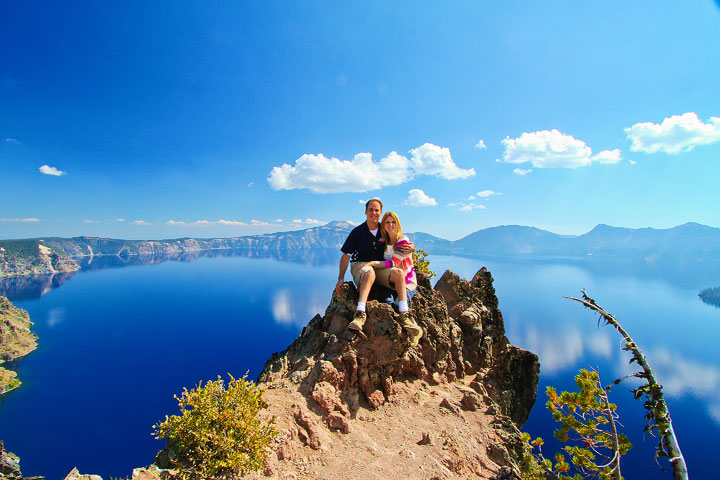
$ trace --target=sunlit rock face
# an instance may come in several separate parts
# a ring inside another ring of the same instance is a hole
[[[67,255],[47,246],[43,240],[35,239],[34,240],[0,241],[0,277],[23,275],[44,275],[68,272],[74,272],[80,269],[79,265]]]

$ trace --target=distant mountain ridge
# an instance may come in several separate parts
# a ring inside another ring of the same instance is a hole
[[[657,263],[665,261],[695,263],[720,263],[720,229],[692,222],[666,229],[644,228],[635,229],[599,224],[587,233],[578,236],[557,234],[537,228],[513,225],[493,227],[480,230],[458,240],[445,245],[437,244],[438,248],[432,253],[516,256],[565,257],[590,258],[651,263]],[[419,248],[424,248],[421,240],[415,241]]]
[[[506,225],[482,229],[455,241],[446,240],[423,232],[408,233],[417,246],[429,253],[494,256],[600,259],[658,264],[665,261],[676,262],[714,264],[720,263],[720,229],[692,222],[666,229],[643,228],[635,229],[599,224],[587,233],[578,236],[557,234],[534,227]],[[156,240],[129,240],[89,237],[60,238],[56,237],[16,240],[0,240],[0,276],[42,274],[75,271],[80,267],[73,259],[103,255],[115,255],[127,258],[133,255],[176,255],[207,250],[235,249],[288,250],[321,248],[339,250],[354,225],[344,221],[334,221],[325,225],[301,230],[258,235],[224,238],[187,238]]]

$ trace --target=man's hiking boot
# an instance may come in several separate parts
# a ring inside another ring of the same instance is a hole
[[[348,325],[348,329],[360,332],[362,332],[363,327],[367,317],[365,312],[361,311],[356,311],[354,315],[353,321]]]
[[[402,312],[399,316],[400,322],[402,326],[408,333],[408,334],[414,338],[419,338],[423,332],[421,327],[416,324],[412,318],[411,314],[408,312]]]

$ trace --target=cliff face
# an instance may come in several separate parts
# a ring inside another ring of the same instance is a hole
[[[46,245],[43,240],[36,239],[34,240],[4,241],[0,242],[0,276],[35,275],[43,275],[64,272],[75,272],[81,268],[66,254],[57,251]]]
[[[347,330],[357,299],[354,285],[346,282],[341,295],[334,294],[324,316],[316,316],[287,350],[271,356],[258,380],[265,389],[269,415],[274,415],[282,433],[264,476],[275,478],[421,478],[496,478],[503,468],[517,470],[522,450],[518,428],[525,423],[536,398],[539,370],[538,356],[509,344],[504,334],[504,326],[489,272],[482,268],[469,283],[448,270],[433,289],[427,279],[422,279],[410,306],[412,314],[425,333],[416,346],[400,327],[392,307],[371,300],[367,306],[366,341]]]
[[[16,307],[4,297],[0,295],[0,365],[6,362],[10,362],[22,357],[33,351],[37,346],[37,336],[31,332],[32,323],[27,312]],[[0,394],[6,393],[20,385],[15,372],[4,368],[0,367]]]
[[[281,252],[287,250],[332,248],[339,249],[353,226],[349,223],[336,221],[323,226],[303,230],[243,237],[204,239],[186,238],[166,240],[126,240],[92,237],[52,238],[20,240],[0,240],[0,277],[49,274],[78,271],[80,267],[76,259],[99,256],[115,256],[125,259],[132,257],[141,257],[145,259],[156,257],[170,257],[204,251],[232,249]]]

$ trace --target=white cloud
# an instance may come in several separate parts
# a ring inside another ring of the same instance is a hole
[[[283,219],[281,218],[277,218],[276,220],[275,218],[275,223],[283,223]]]
[[[621,152],[618,148],[613,150],[605,150],[592,157],[592,161],[595,161],[601,164],[614,164],[619,163],[622,158]]]
[[[486,200],[491,197],[498,195],[502,195],[502,193],[489,190],[484,190],[479,192],[474,195],[470,195],[466,200],[447,204],[448,207],[460,207],[459,210],[466,212],[475,210],[480,209],[484,209],[487,207],[485,205],[472,202],[478,198],[481,200]]]
[[[82,223],[98,223],[100,222],[96,220],[86,219],[82,221],[84,222]]]
[[[216,223],[220,225],[241,226],[247,226],[248,224],[244,222],[238,221],[233,221],[221,219],[214,223]]]
[[[66,172],[60,170],[54,167],[47,165],[42,165],[38,170],[43,174],[47,175],[56,176],[61,176],[66,174]]]
[[[120,218],[116,218],[115,220],[118,222],[124,222],[127,220]]]
[[[8,143],[16,144],[20,144],[20,143],[17,139],[13,138],[5,138],[5,142]]]
[[[37,222],[41,221],[39,219],[34,217],[29,217],[31,218],[0,218],[0,222]]]
[[[703,123],[693,111],[683,114],[665,118],[661,124],[656,124],[649,122],[639,123],[624,129],[628,139],[632,142],[630,150],[648,153],[655,153],[661,151],[671,154],[692,151],[696,146],[710,144],[720,141],[720,118],[711,116],[708,123]]]
[[[302,219],[295,219],[291,221],[293,222],[291,223],[300,224],[302,223]]]
[[[132,223],[136,225],[144,225],[142,226],[152,225],[152,223],[147,222],[143,220],[136,220],[132,222]]]
[[[488,198],[492,196],[498,195],[502,195],[501,193],[490,190],[482,190],[484,191],[477,192],[477,196],[483,198]]]
[[[449,148],[437,146],[429,143],[426,143],[421,146],[410,150],[412,164],[412,168],[417,174],[434,175],[448,180],[468,178],[475,175],[474,169],[462,169],[457,166],[452,159]]]
[[[487,148],[485,143],[482,139],[478,141],[478,143],[474,145],[474,148],[479,149],[485,149]]]
[[[351,161],[334,158],[328,158],[323,155],[304,154],[296,160],[295,167],[285,163],[280,167],[273,167],[268,180],[270,187],[276,190],[308,189],[315,193],[364,192],[388,186],[400,184],[408,180],[411,175],[409,168],[409,161],[395,152],[391,152],[388,156],[384,158],[378,163],[373,162],[371,153],[358,153]]]
[[[296,160],[295,165],[284,164],[279,167],[273,167],[267,180],[271,187],[276,190],[308,189],[314,193],[365,192],[404,183],[419,175],[433,175],[449,180],[474,176],[476,171],[461,169],[453,162],[449,149],[427,143],[409,151],[411,159],[392,151],[378,162],[373,162],[371,153],[358,153],[350,160],[343,160],[333,157],[329,158],[321,154],[305,154]]]
[[[487,206],[480,204],[470,203],[463,205],[460,209],[460,211],[470,211],[478,209],[485,209],[486,207]]]
[[[317,225],[324,225],[329,222],[310,218],[307,218],[305,221],[306,224]]]
[[[167,225],[178,226],[215,226],[219,225],[234,226],[247,226],[250,224],[243,222],[237,221],[233,221],[220,219],[216,221],[200,220],[195,221],[191,222],[178,221],[170,220],[166,222]]]
[[[250,225],[253,226],[271,226],[272,224],[267,222],[261,221],[254,219],[253,218],[250,222]]]
[[[254,186],[254,181],[253,183],[252,181],[248,183],[247,186],[247,187],[251,187]]]
[[[513,171],[514,174],[521,176],[527,175],[527,174],[532,172],[532,169],[529,169],[515,168]]]
[[[403,202],[403,205],[413,207],[418,207],[437,206],[437,201],[433,198],[428,196],[423,190],[419,189],[410,189],[408,198]]]
[[[622,158],[619,150],[605,150],[593,156],[591,148],[583,141],[562,133],[556,129],[529,133],[525,132],[520,137],[513,139],[506,137],[502,142],[505,148],[502,162],[519,164],[529,162],[536,168],[574,168],[588,166],[595,162],[607,164],[619,162]]]

